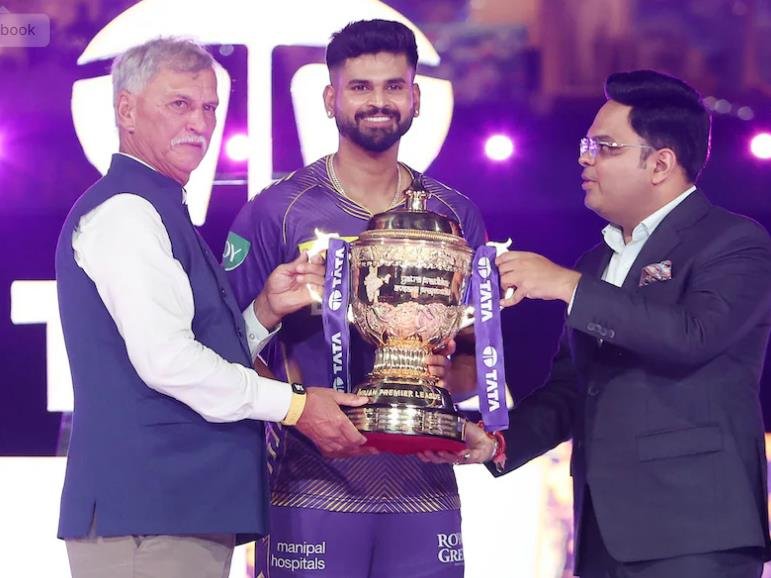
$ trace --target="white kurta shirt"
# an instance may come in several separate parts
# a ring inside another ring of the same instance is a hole
[[[286,417],[292,394],[289,384],[259,376],[254,370],[228,361],[196,340],[192,330],[194,311],[193,293],[187,275],[182,266],[173,256],[170,239],[157,211],[147,200],[135,194],[124,193],[113,196],[82,217],[73,235],[72,244],[76,262],[96,285],[97,290],[126,344],[129,358],[138,375],[149,387],[181,401],[210,422],[230,422],[246,419],[279,421]],[[243,313],[252,361],[272,336],[258,321],[250,304]]]

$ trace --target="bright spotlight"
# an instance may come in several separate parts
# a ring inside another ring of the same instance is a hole
[[[763,160],[767,160],[771,159],[771,133],[763,132],[755,135],[750,142],[750,152],[757,158]]]
[[[514,153],[514,142],[509,136],[502,134],[496,134],[489,137],[485,143],[485,153],[488,158],[497,162],[507,161]]]
[[[229,137],[224,148],[229,159],[236,162],[242,162],[247,160],[249,156],[249,142],[247,134],[238,133]]]

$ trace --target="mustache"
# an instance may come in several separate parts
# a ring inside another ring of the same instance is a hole
[[[400,112],[390,107],[371,107],[363,111],[360,111],[355,114],[355,120],[359,121],[367,117],[376,116],[386,116],[394,119],[398,121],[400,120]]]
[[[182,144],[200,144],[205,150],[208,145],[207,139],[200,135],[183,135],[172,139],[171,144],[172,147]]]

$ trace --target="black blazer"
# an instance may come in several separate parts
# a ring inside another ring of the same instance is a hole
[[[613,253],[603,242],[581,257],[576,268],[583,272],[548,381],[512,411],[507,435],[507,472],[567,439],[573,438],[571,473],[573,477],[577,545],[580,541],[581,507],[588,484],[599,525],[610,554],[619,561],[649,560],[749,546],[769,549],[764,428],[758,391],[771,323],[771,243],[767,232],[754,222],[714,206],[697,190],[667,215],[647,241],[620,289],[600,279]],[[671,260],[671,279],[638,286],[643,266]]]

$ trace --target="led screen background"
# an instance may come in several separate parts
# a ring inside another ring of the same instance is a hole
[[[702,91],[714,113],[712,155],[700,184],[711,200],[771,227],[771,162],[763,160],[762,137],[751,150],[752,138],[771,129],[771,9],[767,0],[703,2],[699,12],[689,3],[654,2],[641,14],[632,2],[618,1],[626,10],[611,15],[609,29],[595,29],[592,22],[571,22],[570,8],[555,16],[553,0],[467,2],[463,1],[378,2],[320,0],[315,2],[342,24],[372,9],[411,21],[424,35],[427,56],[418,72],[430,79],[452,84],[450,112],[433,112],[448,121],[435,152],[413,131],[413,150],[427,160],[428,173],[467,194],[480,206],[492,240],[512,239],[514,248],[537,251],[567,266],[598,240],[603,222],[583,207],[576,147],[602,101],[601,80],[614,67],[650,66],[682,76]],[[108,24],[141,4],[157,10],[168,2],[92,1],[5,2],[13,13],[32,12],[48,15],[51,25],[50,44],[44,47],[0,47],[0,245],[4,250],[0,273],[0,357],[2,381],[0,412],[0,454],[10,487],[35,488],[49,496],[46,511],[55,521],[56,456],[65,450],[59,435],[62,413],[49,410],[51,375],[50,343],[56,340],[56,326],[43,323],[56,314],[43,286],[23,313],[10,288],[15,280],[42,282],[53,279],[53,256],[58,231],[74,199],[100,175],[87,154],[73,120],[73,87],[77,82],[106,75],[111,59],[99,57],[77,64],[87,48]],[[323,114],[320,95],[313,97],[314,67],[323,63],[323,44],[330,31],[315,30],[308,43],[299,36],[301,27],[293,20],[273,23],[283,41],[262,54],[271,82],[252,86],[250,56],[261,2],[221,2],[222,10],[251,10],[209,47],[230,83],[227,117],[222,120],[222,150],[216,150],[211,169],[214,180],[201,232],[216,252],[221,251],[229,224],[250,193],[250,176],[269,166],[270,177],[279,178],[308,161],[303,144],[332,125],[308,125]],[[544,578],[569,561],[560,559],[569,543],[569,477],[561,469],[563,450],[556,450],[512,482],[524,488],[506,512],[507,531],[518,532],[522,564],[543,562]],[[543,381],[560,332],[564,308],[557,303],[527,302],[504,313],[507,382],[516,400]],[[464,518],[472,524],[481,508],[475,486],[491,492],[504,487],[470,473],[459,475],[467,483]],[[225,152],[229,136],[247,132],[259,140],[259,159],[238,160]],[[196,15],[205,19],[207,2],[200,1],[180,14],[167,14],[155,24],[162,30],[180,29]],[[510,138],[513,153],[493,162],[484,150],[493,134]],[[41,520],[2,518],[2,533],[20,527],[52,535]],[[771,415],[771,373],[767,362],[761,389],[767,423]],[[465,529],[468,555],[484,551],[480,532]],[[540,504],[539,511],[519,512],[532,503]],[[12,321],[14,306],[24,320]],[[593,33],[589,44],[581,33]]]

